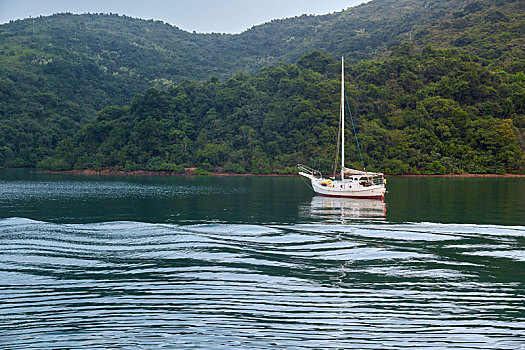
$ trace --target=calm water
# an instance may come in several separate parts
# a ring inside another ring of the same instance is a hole
[[[0,349],[66,348],[315,348],[448,348],[525,349],[525,179],[482,178],[458,179],[426,178],[389,178],[387,201],[325,199],[314,196],[300,178],[116,177],[90,177],[40,174],[26,170],[0,169]]]

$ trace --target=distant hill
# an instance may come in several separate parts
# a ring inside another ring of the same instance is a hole
[[[461,52],[468,52],[474,61],[484,66],[499,67],[511,73],[525,70],[525,48],[524,2],[517,0],[440,0],[375,0],[348,10],[321,16],[303,16],[270,22],[250,29],[238,35],[188,33],[168,24],[114,15],[86,14],[82,15],[64,14],[14,21],[0,26],[0,166],[31,166],[48,155],[61,139],[73,135],[81,126],[95,119],[97,111],[109,105],[125,105],[137,94],[153,86],[161,88],[187,80],[205,81],[214,75],[224,80],[239,72],[254,73],[265,67],[282,61],[295,62],[306,53],[318,50],[338,56],[343,55],[354,64],[366,59],[384,60],[388,58],[391,48],[407,41],[420,48],[428,44],[438,47],[455,47]]]

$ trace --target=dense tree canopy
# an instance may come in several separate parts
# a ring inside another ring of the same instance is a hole
[[[61,143],[56,156],[43,162],[43,166],[60,169],[77,168],[97,168],[167,170],[181,171],[185,167],[198,167],[204,171],[249,172],[258,174],[295,172],[294,166],[300,162],[319,166],[328,172],[334,159],[338,126],[339,92],[339,63],[333,58],[316,51],[301,58],[297,64],[283,64],[263,69],[258,75],[238,74],[224,82],[214,77],[203,83],[187,81],[163,91],[153,88],[134,98],[129,107],[109,107],[100,112],[96,121],[85,126],[73,137]],[[383,62],[367,61],[346,68],[347,93],[368,168],[392,174],[411,173],[437,174],[465,172],[476,173],[497,173],[520,172],[524,170],[525,90],[524,72],[510,73],[502,69],[493,70],[473,61],[471,57],[453,50],[438,50],[428,46],[418,51],[408,43],[394,49],[390,58]],[[360,165],[356,145],[349,143],[347,147],[348,160]],[[349,140],[353,139],[351,130],[347,130]]]

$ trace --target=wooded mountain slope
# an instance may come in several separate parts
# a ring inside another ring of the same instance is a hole
[[[213,76],[225,79],[239,72],[256,73],[262,68],[282,61],[295,62],[303,55],[315,49],[339,56],[344,55],[349,62],[355,64],[364,59],[384,60],[388,58],[392,47],[411,40],[417,48],[431,43],[436,47],[456,47],[460,53],[469,53],[471,60],[492,69],[501,69],[510,74],[525,70],[524,49],[525,45],[524,2],[517,0],[375,0],[345,11],[322,16],[303,16],[270,22],[235,35],[189,33],[162,22],[140,20],[122,16],[86,14],[82,15],[63,14],[15,21],[0,26],[0,166],[32,166],[49,155],[59,141],[71,136],[83,125],[95,119],[97,111],[109,105],[125,105],[137,94],[152,86],[162,88],[188,80],[206,80]]]
[[[61,143],[57,155],[42,162],[41,166],[57,170],[90,168],[137,169],[182,171],[184,167],[198,167],[203,171],[223,171],[237,173],[294,173],[296,163],[314,164],[329,173],[335,153],[338,125],[340,70],[338,61],[318,51],[299,59],[297,65],[285,64],[263,69],[257,76],[239,74],[223,82],[215,78],[202,83],[186,82],[163,91],[152,88],[134,98],[129,107],[108,107],[100,113],[96,122],[88,124],[73,137]],[[347,91],[368,170],[383,170],[389,174],[413,173],[434,174],[467,172],[474,173],[497,173],[520,172],[524,170],[523,147],[525,124],[525,74],[491,70],[454,50],[434,50],[428,46],[416,52],[409,43],[393,50],[392,57],[383,62],[365,61],[347,68]],[[353,167],[361,168],[356,144],[347,144],[347,160],[354,161]],[[347,140],[353,140],[352,130],[347,130]]]

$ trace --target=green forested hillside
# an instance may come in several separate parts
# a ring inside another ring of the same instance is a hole
[[[339,63],[333,58],[316,51],[300,59],[297,64],[284,64],[264,69],[255,76],[239,74],[223,82],[213,78],[205,82],[185,82],[162,91],[153,88],[135,97],[129,107],[108,107],[100,113],[96,122],[88,124],[73,137],[61,143],[57,155],[42,162],[42,166],[57,169],[107,168],[133,170],[137,169],[182,171],[184,167],[196,166],[205,171],[222,171],[238,173],[293,173],[296,163],[318,164],[327,172],[335,154],[339,101]],[[525,74],[484,67],[469,56],[454,50],[436,50],[428,46],[416,51],[412,45],[406,44],[394,49],[390,58],[383,62],[363,61],[356,65],[347,67],[347,91],[368,168],[392,174],[409,173],[439,174],[464,172],[479,173],[498,173],[521,172],[524,168],[525,92]],[[348,144],[348,160],[356,161],[354,166],[361,167],[355,145]],[[354,139],[348,130],[348,140]]]
[[[518,0],[374,0],[365,4],[340,12],[322,16],[301,16],[284,20],[276,20],[235,35],[189,33],[162,22],[133,19],[125,16],[89,14],[80,15],[64,14],[15,21],[0,26],[0,166],[32,166],[52,153],[58,142],[73,135],[84,125],[95,120],[98,111],[109,105],[127,105],[133,96],[151,87],[163,88],[189,80],[206,81],[215,75],[224,81],[238,72],[255,74],[262,68],[285,62],[296,62],[306,53],[318,50],[338,56],[344,55],[354,66],[363,60],[377,60],[377,64],[389,58],[392,48],[408,40],[418,49],[428,44],[441,48],[454,47],[458,53],[468,53],[470,60],[492,71],[502,70],[511,75],[525,70],[524,41],[525,34],[524,3]],[[440,79],[442,71],[434,71],[435,79]]]

